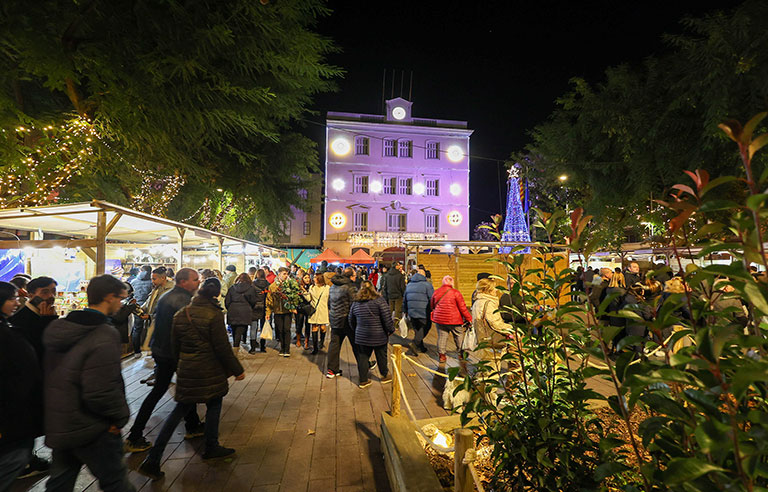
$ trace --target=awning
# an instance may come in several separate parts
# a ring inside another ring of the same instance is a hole
[[[366,265],[373,264],[377,261],[374,258],[364,251],[359,249],[349,258],[345,259],[345,263],[360,265]]]
[[[319,255],[311,259],[310,262],[314,264],[319,263],[325,260],[329,263],[344,263],[344,259],[342,258],[330,249],[326,249]]]

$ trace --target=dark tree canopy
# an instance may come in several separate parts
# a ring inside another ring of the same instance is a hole
[[[92,122],[100,138],[90,144],[95,156],[60,194],[67,199],[98,197],[134,204],[143,191],[158,195],[141,203],[161,202],[170,215],[180,219],[197,212],[191,220],[250,233],[257,226],[276,230],[289,213],[290,205],[303,206],[298,193],[319,161],[314,143],[291,130],[302,121],[315,94],[333,89],[333,79],[342,73],[324,60],[335,49],[331,41],[312,31],[318,18],[329,13],[321,0],[283,0],[265,3],[249,0],[191,1],[55,0],[33,2],[7,0],[0,7],[0,127],[5,130],[0,160],[7,163],[37,146],[46,124],[59,125],[78,117]],[[177,195],[164,185],[174,178],[182,185]],[[35,128],[21,136],[16,132],[20,125]],[[212,208],[207,220],[203,215],[204,203]]]
[[[528,149],[537,169],[552,186],[557,186],[557,176],[568,174],[568,185],[584,193],[583,203],[589,212],[598,216],[613,213],[631,222],[647,212],[651,198],[661,198],[669,187],[684,180],[683,170],[704,168],[713,176],[740,173],[740,161],[733,155],[731,144],[716,126],[728,117],[746,121],[755,113],[768,109],[768,2],[751,0],[730,12],[719,12],[700,18],[683,20],[685,34],[667,37],[670,47],[669,53],[649,58],[640,66],[623,65],[606,69],[604,81],[592,85],[580,77],[573,79],[573,89],[558,100],[558,107],[547,121],[534,128],[532,135],[534,142]]]

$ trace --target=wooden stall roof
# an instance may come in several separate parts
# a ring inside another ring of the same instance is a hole
[[[90,239],[96,237],[98,212],[105,212],[108,232],[108,243],[174,243],[180,238],[180,231],[184,231],[184,248],[193,248],[216,244],[221,239],[223,247],[237,246],[245,248],[246,255],[259,253],[270,256],[284,256],[284,252],[278,249],[192,225],[149,214],[100,200],[94,201],[34,207],[24,207],[0,210],[0,228],[14,230],[37,231],[71,237],[75,239]]]

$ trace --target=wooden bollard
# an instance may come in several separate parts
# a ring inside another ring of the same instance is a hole
[[[402,345],[394,344],[393,347],[393,353],[395,357],[393,372],[392,397],[391,412],[393,417],[399,417],[401,412],[401,404],[400,383],[402,360]]]
[[[455,478],[454,487],[454,492],[470,492],[474,491],[474,482],[468,465],[463,463],[463,460],[467,451],[474,448],[474,437],[472,429],[460,428],[454,429],[454,474]]]

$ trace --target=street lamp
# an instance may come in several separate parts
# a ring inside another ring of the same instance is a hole
[[[568,176],[563,174],[558,177],[558,179],[560,182],[564,182],[567,181],[568,177]]]

